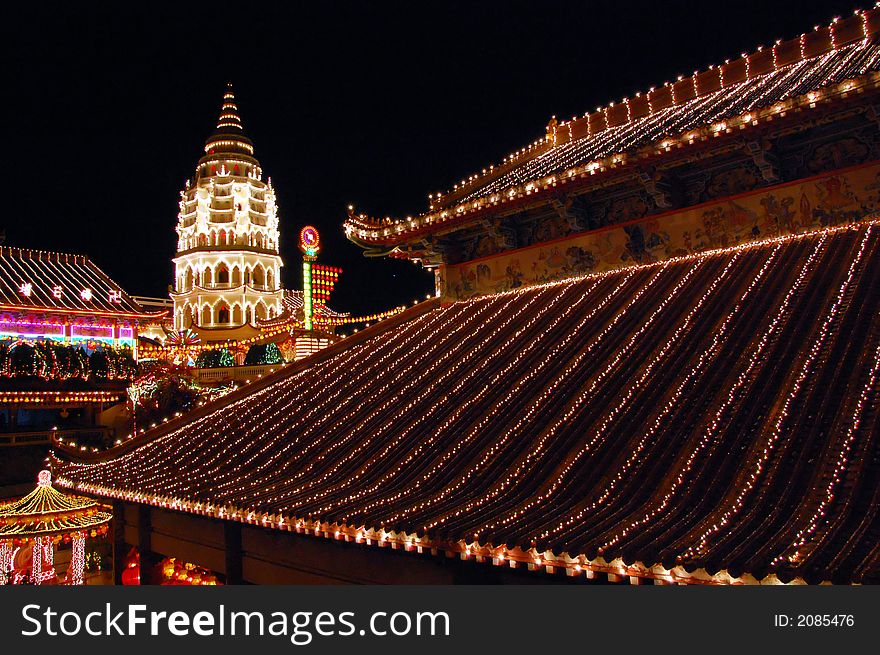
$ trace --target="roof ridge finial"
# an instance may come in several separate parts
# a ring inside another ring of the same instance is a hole
[[[236,129],[242,132],[242,125],[235,99],[232,82],[228,82],[223,97],[220,115],[217,126],[218,130]]]

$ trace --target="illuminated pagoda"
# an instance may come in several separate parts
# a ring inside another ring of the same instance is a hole
[[[352,212],[345,225],[348,236],[371,254],[406,257],[436,270],[439,295],[103,454],[59,448],[52,454],[60,485],[110,500],[125,528],[118,549],[137,545],[142,558],[177,557],[218,572],[233,583],[409,583],[601,581],[666,584],[878,583],[880,573],[877,437],[880,433],[880,141],[876,108],[880,103],[880,12],[872,9],[570,121],[551,121],[543,139],[437,198],[425,215],[380,221]]]
[[[44,470],[39,473],[37,487],[24,498],[0,506],[0,585],[32,584],[36,585],[51,584],[82,585],[84,580],[86,539],[107,534],[107,524],[113,516],[92,499],[63,494],[52,487],[50,471]],[[70,559],[64,576],[60,579],[56,573],[55,546],[62,542],[70,544]]]
[[[190,328],[200,333],[202,341],[220,341],[253,337],[259,333],[257,322],[277,317],[283,308],[283,291],[281,287],[282,260],[279,254],[279,225],[275,195],[270,180],[265,181],[251,141],[244,133],[232,89],[230,84],[224,94],[217,130],[205,141],[205,154],[199,161],[193,178],[187,181],[181,196],[177,227],[178,243],[175,263],[175,283],[171,296],[174,302],[174,328],[178,330]]]
[[[68,413],[74,410],[93,412],[125,398],[125,385],[132,375],[138,355],[138,337],[140,325],[164,317],[164,312],[147,312],[86,256],[6,247],[0,247],[0,413],[3,423],[0,438],[2,446],[48,439],[46,433],[25,434],[43,426],[38,423],[54,412]]]

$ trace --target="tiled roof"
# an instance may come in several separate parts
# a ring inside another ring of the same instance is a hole
[[[31,250],[7,247],[0,247],[0,309],[49,310],[77,313],[141,316],[147,314],[137,303],[87,257],[79,255]]]
[[[713,124],[805,94],[816,89],[877,70],[880,65],[880,46],[861,42],[743,82],[695,99],[682,105],[671,106],[641,120],[610,128],[597,134],[561,144],[486,183],[469,191],[459,201],[465,202],[492,194],[617,153],[631,152],[645,145],[707,125]]]
[[[810,109],[876,85],[873,75],[880,69],[880,46],[875,43],[874,32],[880,28],[880,13],[873,9],[797,40],[752,53],[739,60],[681,80],[552,127],[546,136],[498,166],[493,166],[472,177],[445,197],[433,199],[431,210],[418,216],[396,219],[376,219],[351,211],[345,223],[346,236],[363,246],[392,246],[425,234],[448,229],[476,215],[502,210],[509,204],[542,191],[554,191],[577,180],[627,165],[643,156],[663,156],[730,132],[733,128],[751,128],[797,109]]]
[[[54,464],[61,483],[83,491],[280,529],[409,549],[435,548],[490,562],[615,571],[651,577],[702,575],[707,581],[792,580],[851,582],[880,580],[880,506],[877,502],[880,358],[880,224],[870,223],[787,237],[439,306],[392,329],[379,326],[308,364],[289,367],[266,380],[258,391],[234,395],[199,414],[150,432],[117,451]]]

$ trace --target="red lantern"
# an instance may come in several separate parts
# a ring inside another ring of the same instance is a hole
[[[122,584],[126,586],[133,586],[140,585],[140,574],[139,567],[133,567],[124,569],[121,576]]]

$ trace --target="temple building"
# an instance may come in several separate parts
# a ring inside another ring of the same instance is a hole
[[[50,436],[86,438],[95,445],[101,445],[112,436],[99,424],[98,416],[104,409],[126,399],[125,388],[133,376],[138,355],[138,336],[141,325],[162,319],[167,312],[145,310],[86,256],[33,250],[0,246],[0,446],[30,446],[49,443]],[[28,477],[37,471],[26,471]]]
[[[194,329],[205,342],[250,338],[259,334],[257,322],[273,318],[283,311],[283,292],[281,284],[282,259],[279,255],[279,224],[275,195],[270,180],[265,181],[251,141],[244,133],[232,89],[230,84],[224,95],[216,131],[207,139],[193,178],[187,181],[181,196],[177,227],[178,243],[175,259],[175,281],[171,296],[174,302],[174,329]]]
[[[880,583],[880,457],[880,129],[880,10],[872,9],[633,96],[568,121],[551,120],[539,140],[430,199],[427,212],[379,220],[351,210],[343,228],[369,255],[408,258],[436,271],[438,297],[416,305],[262,379],[100,454],[60,446],[51,457],[57,485],[113,503],[116,553],[139,549],[142,580],[163,557],[176,557],[221,574],[227,583],[422,583],[489,582],[708,584]]]

